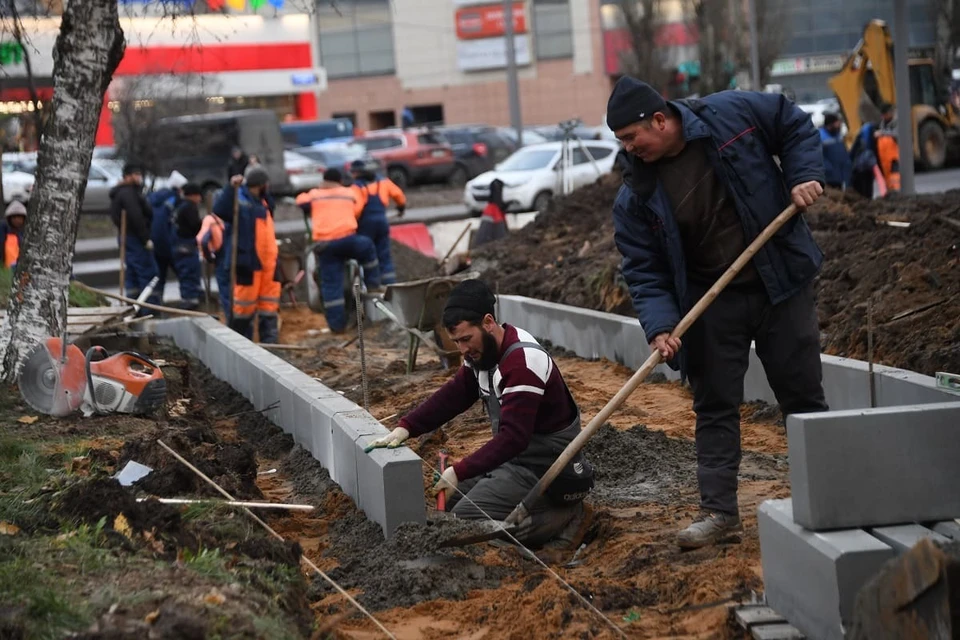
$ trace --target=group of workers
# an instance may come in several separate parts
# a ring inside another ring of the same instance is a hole
[[[624,147],[617,158],[624,178],[613,207],[614,240],[622,259],[622,271],[648,344],[692,386],[700,514],[676,534],[677,546],[687,549],[709,546],[737,537],[742,531],[738,501],[738,472],[741,459],[740,408],[752,342],[784,415],[828,410],[823,387],[814,282],[824,257],[801,214],[792,218],[749,262],[680,339],[673,334],[681,320],[757,236],[791,203],[802,210],[817,201],[826,185],[821,137],[806,113],[783,95],[746,91],[724,91],[697,99],[669,101],[645,82],[626,76],[617,82],[607,104],[607,122]],[[432,489],[447,496],[446,510],[461,518],[503,520],[515,509],[580,430],[579,411],[555,363],[529,332],[496,319],[494,297],[483,282],[469,279],[452,289],[442,321],[463,357],[463,367],[430,398],[402,418],[390,434],[374,442],[373,447],[398,447],[410,437],[427,435],[481,399],[492,422],[492,438],[478,450],[445,469]],[[591,513],[582,502],[594,483],[591,465],[581,452],[534,503],[513,534],[524,545],[573,551],[578,547]]]
[[[900,190],[899,151],[893,105],[883,104],[880,109],[882,115],[878,123],[868,122],[862,127],[848,152],[842,133],[842,118],[836,113],[824,113],[824,122],[820,129],[826,185],[839,189],[851,188],[865,198],[873,199],[875,183],[882,195]]]
[[[276,202],[270,191],[268,171],[241,153],[235,153],[230,163],[229,187],[221,191],[207,217],[201,217],[202,190],[175,171],[167,181],[167,186],[145,197],[143,193],[143,170],[132,163],[124,167],[122,182],[111,190],[111,216],[118,230],[125,224],[124,254],[126,294],[136,299],[155,277],[159,280],[146,302],[161,304],[167,272],[172,269],[179,278],[181,305],[186,308],[198,308],[201,296],[202,260],[214,266],[221,307],[229,327],[252,339],[255,321],[260,342],[275,343],[279,340],[278,318],[282,286],[278,263],[279,254],[274,222]],[[354,259],[363,269],[365,285],[374,290],[397,281],[392,259],[387,208],[392,200],[402,217],[407,202],[404,193],[391,181],[366,170],[362,162],[351,164],[352,186],[346,187],[339,169],[326,169],[322,186],[299,195],[295,201],[307,216],[319,268],[326,320],[332,332],[343,332],[347,326],[344,292],[345,263]],[[234,208],[237,215],[236,267],[231,271]],[[237,283],[231,291],[231,277]]]

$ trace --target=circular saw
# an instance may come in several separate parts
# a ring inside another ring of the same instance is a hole
[[[84,415],[119,413],[148,414],[166,401],[166,387],[162,372],[156,364],[144,356],[131,352],[122,352],[111,356],[100,346],[91,347],[85,354],[74,344],[69,344],[64,352],[62,339],[51,337],[40,343],[27,357],[18,376],[18,385],[24,401],[34,409],[48,415],[62,417],[80,409]]]

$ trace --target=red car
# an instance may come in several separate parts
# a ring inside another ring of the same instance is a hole
[[[446,182],[452,175],[456,166],[454,153],[449,143],[437,132],[424,128],[409,128],[407,129],[388,129],[372,131],[354,139],[356,143],[363,145],[371,155],[382,163],[386,170],[386,175],[402,189],[415,184]]]

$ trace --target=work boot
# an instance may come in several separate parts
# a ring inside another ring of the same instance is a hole
[[[743,531],[742,525],[738,515],[734,515],[711,511],[703,511],[699,518],[678,534],[677,539],[678,546],[684,549],[694,549],[718,543],[739,534]]]
[[[560,564],[569,560],[579,547],[593,522],[594,510],[587,504],[582,502],[571,508],[571,515],[565,526],[536,552],[536,556],[542,561],[548,564]]]

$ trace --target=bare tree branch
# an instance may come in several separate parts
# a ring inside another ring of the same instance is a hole
[[[33,73],[31,59],[26,40],[23,33],[23,26],[15,0],[10,1],[11,16],[13,21],[13,36],[20,47],[23,53],[29,96],[34,108],[33,113],[34,125],[38,142],[42,136],[43,123],[42,108]]]

